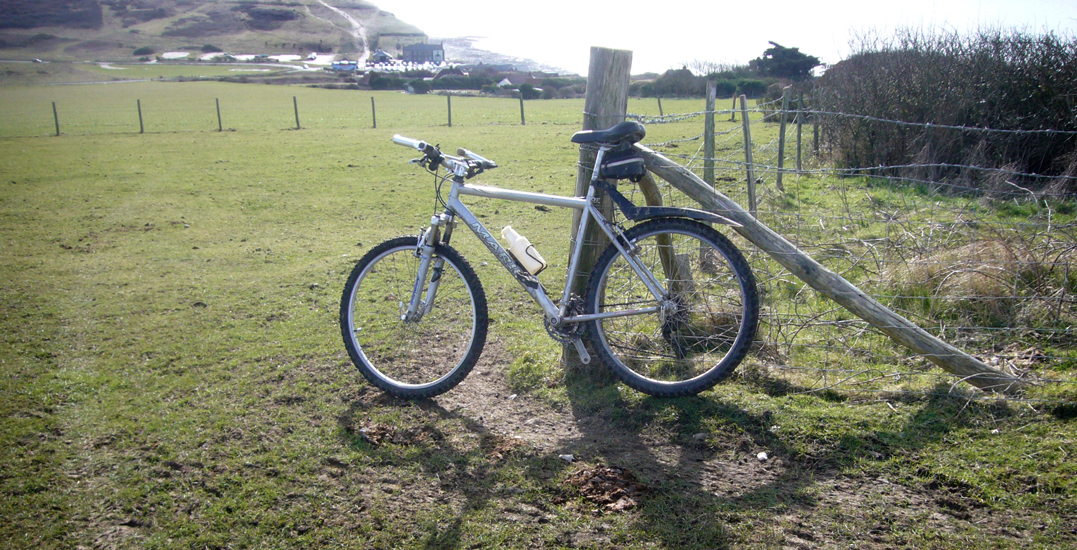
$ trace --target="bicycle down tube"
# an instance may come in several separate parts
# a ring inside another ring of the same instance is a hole
[[[538,204],[557,207],[578,209],[583,211],[567,271],[562,297],[568,296],[577,271],[582,249],[583,236],[589,219],[593,219],[624,256],[630,265],[656,299],[660,300],[665,296],[661,286],[650,272],[640,264],[625,248],[607,220],[593,204],[594,186],[589,186],[587,197],[567,197],[454,182],[447,204],[450,211],[461,218],[476,236],[539,304],[548,318],[561,322],[583,322],[599,319],[633,315],[656,311],[657,307],[634,309],[599,314],[568,316],[568,300],[562,298],[560,307],[550,299],[535,278],[518,267],[515,260],[460,199],[460,195],[472,196]]]

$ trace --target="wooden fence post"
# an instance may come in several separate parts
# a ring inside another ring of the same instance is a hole
[[[818,106],[817,95],[814,91],[810,100],[811,103],[810,108],[811,112],[810,117],[813,129],[813,154],[817,156],[819,155],[819,137],[818,118],[818,114],[816,111],[817,104]]]
[[[627,112],[628,95],[632,57],[632,51],[592,47],[590,51],[589,69],[582,126],[582,130],[598,130],[607,128],[625,120]],[[604,233],[590,223],[581,242],[575,244],[582,247],[577,272],[577,279],[572,282],[571,292],[584,297],[588,275],[606,243]],[[597,153],[596,148],[580,147],[575,196],[586,196],[590,184],[592,169]],[[562,357],[565,366],[580,368],[577,352],[572,345],[564,346]],[[599,207],[604,215],[612,215],[612,205],[609,197],[603,194],[595,197],[601,202]],[[581,219],[581,211],[573,210],[571,238],[576,239]]]
[[[451,98],[451,94],[447,94],[447,101],[448,123],[448,127],[452,127],[452,115]]]
[[[704,174],[703,178],[708,184],[713,185],[715,181],[714,168],[715,146],[715,119],[716,97],[716,81],[708,81],[705,108],[704,151]]]
[[[56,104],[53,100],[52,107],[54,115],[54,118],[56,133],[57,138],[61,135],[59,123],[58,118],[58,114]]]
[[[753,158],[749,116],[748,116],[746,95],[741,94],[740,100],[742,119],[743,137],[745,153],[745,161],[749,207],[750,214],[754,217],[757,213],[756,202],[754,165]]]
[[[778,166],[776,180],[776,188],[780,193],[784,193],[783,179],[785,154],[786,132],[787,124],[786,119],[788,111],[789,97],[789,87],[784,87],[782,93],[782,106],[780,114],[780,129],[778,155]]]
[[[372,114],[373,128],[375,129],[377,128],[376,117],[375,98],[372,96],[370,97]]]
[[[521,125],[526,125],[525,117],[524,100],[523,96],[521,91],[520,102],[520,111]]]
[[[140,134],[144,133],[143,117],[142,114],[140,99],[136,99],[139,119],[140,129]]]
[[[657,97],[657,100],[660,117],[665,115],[664,114],[661,99],[660,97]]]
[[[297,130],[301,129],[298,108],[297,100],[296,96],[293,96],[293,102],[295,114],[296,124],[296,128]]]
[[[223,132],[223,128],[220,109],[219,102],[219,98],[215,98],[216,105],[216,109],[218,121],[219,132]]]
[[[798,176],[802,173],[802,117],[803,93],[800,93],[797,100],[795,120],[796,126],[796,145],[797,149],[796,162],[796,169]]]
[[[737,204],[703,181],[689,170],[658,153],[637,144],[637,148],[642,152],[648,169],[701,204],[704,208],[724,216],[740,224],[734,230],[768,254],[776,261],[814,289],[866,321],[898,343],[908,348],[972,385],[988,391],[1011,393],[1018,391],[1025,386],[1026,382],[1014,376],[992,368],[975,358],[931,335],[910,321],[885,307],[839,275],[824,267],[776,232],[761,223]]]

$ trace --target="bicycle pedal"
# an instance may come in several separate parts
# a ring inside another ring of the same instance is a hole
[[[573,344],[577,351],[580,358],[581,363],[585,364],[589,364],[591,360],[591,356],[587,351],[581,339],[577,338],[578,339],[573,340]]]

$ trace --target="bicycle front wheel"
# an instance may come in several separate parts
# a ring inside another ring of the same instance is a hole
[[[585,307],[587,313],[625,314],[588,323],[588,336],[595,351],[620,379],[630,387],[651,395],[666,397],[694,395],[711,387],[731,374],[746,354],[754,338],[758,320],[758,297],[754,277],[745,258],[729,240],[709,226],[687,219],[664,218],[648,221],[633,227],[624,234],[634,255],[662,286],[663,298],[655,298],[622,254],[611,243],[597,261],[589,279]]]
[[[343,339],[351,359],[366,379],[385,392],[398,397],[417,399],[441,394],[458,384],[473,368],[484,346],[488,325],[487,305],[483,289],[474,271],[457,251],[446,245],[437,245],[426,280],[416,285],[420,259],[416,254],[417,236],[405,236],[389,240],[373,248],[357,263],[346,284],[341,303],[340,320]],[[434,281],[437,285],[432,306],[418,319],[404,320],[414,289],[418,288],[424,301],[430,299],[428,291]]]

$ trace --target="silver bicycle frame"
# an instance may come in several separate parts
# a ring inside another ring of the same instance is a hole
[[[444,262],[441,258],[433,259],[434,246],[442,228],[451,228],[458,216],[540,306],[548,320],[556,327],[564,323],[575,323],[655,312],[658,306],[592,314],[569,315],[567,297],[577,273],[588,223],[593,220],[620,252],[657,301],[665,300],[665,292],[661,284],[653,275],[627,248],[621,232],[603,216],[595,205],[595,185],[589,185],[586,197],[570,197],[506,189],[496,187],[466,184],[461,177],[455,177],[448,196],[445,213],[432,218],[430,228],[425,231],[418,244],[421,260],[414,289],[404,320],[417,320],[432,308]],[[461,200],[460,196],[472,196],[582,210],[580,222],[567,270],[561,305],[555,304],[535,277],[521,268],[517,262]],[[607,148],[601,147],[597,155],[594,170],[596,175]],[[434,268],[434,276],[424,294],[422,287],[432,264]],[[577,340],[576,347],[585,363],[589,360],[582,345]]]

